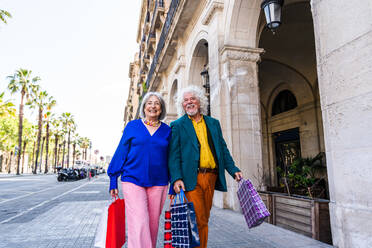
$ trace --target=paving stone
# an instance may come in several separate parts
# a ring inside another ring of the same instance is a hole
[[[75,182],[57,183],[54,175],[33,175],[18,177],[7,177],[3,175],[0,178],[0,195],[6,195],[7,199],[23,196],[17,200],[6,202],[0,202],[0,222],[20,213],[26,212],[10,221],[0,225],[0,233],[1,237],[0,248],[75,248],[93,248],[95,233],[104,207],[109,204],[108,185],[109,181],[107,176],[101,176],[93,181],[82,180]],[[243,216],[239,213],[230,210],[213,208],[211,214],[209,229],[209,248],[224,248],[228,247],[241,248],[326,248],[330,246],[296,233],[265,223],[253,229],[248,229]],[[159,229],[157,248],[163,247],[163,216],[162,214]],[[39,204],[40,206],[27,212],[27,210]],[[36,194],[28,195],[38,191],[42,192]],[[50,200],[57,196],[61,196],[54,200]],[[165,206],[169,206],[168,199]],[[45,188],[52,189],[43,191]],[[71,193],[63,194],[69,191]],[[127,247],[126,243],[123,247]]]

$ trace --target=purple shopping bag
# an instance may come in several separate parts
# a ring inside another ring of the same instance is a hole
[[[241,179],[239,183],[237,194],[240,204],[243,213],[246,221],[249,228],[252,228],[259,225],[264,221],[266,217],[270,216],[270,214],[261,198],[256,190],[250,181],[251,180]]]

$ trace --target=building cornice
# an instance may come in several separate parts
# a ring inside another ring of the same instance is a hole
[[[207,10],[205,15],[202,19],[202,24],[204,25],[208,25],[210,22],[212,18],[217,12],[222,11],[223,11],[224,5],[223,1],[219,0],[214,0],[216,1],[211,1],[208,3]]]
[[[231,60],[248,61],[252,62],[256,62],[260,61],[261,56],[260,55],[264,53],[264,49],[260,48],[255,48],[236,46],[226,45],[220,50],[220,54],[222,58],[222,62],[225,62]]]

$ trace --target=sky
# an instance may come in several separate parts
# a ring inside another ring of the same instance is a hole
[[[123,126],[124,111],[130,82],[128,77],[129,63],[134,60],[134,56],[139,47],[136,41],[141,2],[140,0],[129,1],[124,0],[0,0],[0,9],[9,11],[12,15],[7,25],[0,23],[0,92],[6,91],[8,81],[7,76],[12,75],[17,69],[22,68],[32,70],[32,75],[41,77],[40,86],[56,99],[58,105],[53,109],[58,115],[63,112],[71,112],[74,116],[78,127],[77,131],[79,135],[91,138],[93,149],[99,149],[99,156],[113,155],[121,137]],[[31,121],[36,122],[36,111],[26,109],[26,115]],[[8,95],[7,98],[19,102],[20,95]]]

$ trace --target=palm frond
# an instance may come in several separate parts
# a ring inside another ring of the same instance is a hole
[[[0,20],[6,24],[7,24],[7,22],[6,18],[12,18],[12,16],[9,12],[4,10],[0,10]]]

